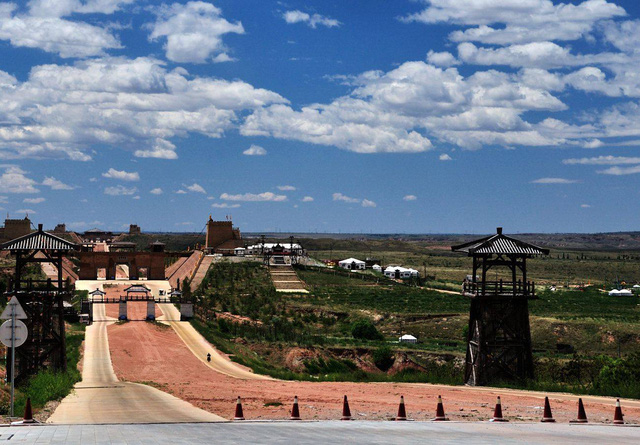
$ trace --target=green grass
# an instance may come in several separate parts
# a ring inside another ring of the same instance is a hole
[[[469,300],[461,295],[447,294],[435,291],[404,286],[384,286],[363,288],[356,286],[349,287],[345,286],[336,288],[330,287],[318,287],[314,290],[313,295],[307,298],[308,302],[319,305],[329,305],[333,307],[370,310],[378,312],[395,313],[434,314],[460,313],[469,311]]]
[[[597,320],[634,322],[640,321],[640,309],[638,297],[612,297],[594,287],[588,287],[584,291],[574,290],[569,291],[561,290],[554,292],[546,290],[538,293],[538,299],[530,302],[530,311],[533,315],[549,317],[566,320],[585,318]]]
[[[42,370],[18,387],[16,392],[15,411],[16,416],[21,416],[24,411],[27,398],[31,398],[32,407],[35,409],[43,407],[48,402],[54,400],[59,400],[67,396],[71,391],[76,383],[81,380],[81,375],[77,368],[78,363],[80,359],[80,347],[84,339],[84,325],[74,324],[71,330],[67,333],[66,338],[67,372],[58,372],[50,370]],[[6,408],[8,413],[8,405]]]

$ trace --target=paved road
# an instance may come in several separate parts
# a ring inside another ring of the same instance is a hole
[[[348,443],[387,444],[440,443],[488,444],[617,444],[638,444],[640,440],[640,428],[627,427],[555,424],[430,423],[426,422],[368,422],[362,421],[346,422],[333,421],[329,422],[271,422],[196,424],[112,425],[91,425],[43,426],[0,428],[0,441],[13,434],[10,443],[41,444],[169,444],[173,445],[190,444],[231,444],[242,443],[261,444],[276,443],[299,444]]]
[[[73,393],[65,398],[47,422],[57,424],[151,423],[170,422],[200,422],[223,421],[223,418],[199,409],[188,403],[152,387],[140,384],[118,381],[113,369],[110,357],[107,333],[107,326],[114,321],[96,322],[87,328],[85,339],[85,355],[83,363],[82,381],[77,384]],[[105,320],[104,305],[94,305],[96,319]]]
[[[262,375],[256,374],[242,367],[223,356],[209,343],[195,329],[189,322],[181,322],[179,310],[172,304],[167,303],[165,304],[158,304],[164,315],[157,319],[169,324],[192,352],[195,356],[212,369],[220,373],[239,379],[264,380],[272,380],[272,378]],[[209,352],[212,358],[211,362],[207,362],[206,357]]]

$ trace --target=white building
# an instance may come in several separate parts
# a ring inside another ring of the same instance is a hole
[[[234,249],[234,252],[235,256],[245,256],[246,249],[242,247],[238,247]]]
[[[384,271],[384,275],[389,278],[396,279],[408,279],[412,277],[418,277],[420,273],[416,270],[411,268],[405,268],[401,266],[388,266]]]
[[[417,343],[417,339],[416,337],[409,334],[405,334],[399,338],[399,342],[402,343]]]
[[[366,262],[359,260],[355,258],[349,258],[338,262],[339,263],[339,267],[349,270],[365,270],[366,266]]]
[[[252,245],[247,247],[245,251],[245,255],[261,255],[264,253],[268,253],[272,252],[275,247],[279,246],[283,248],[285,252],[296,251],[301,251],[302,249],[301,245],[296,243],[291,244],[287,242],[280,243],[270,243],[258,244]]]

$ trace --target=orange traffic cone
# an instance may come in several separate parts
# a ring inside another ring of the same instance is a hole
[[[11,425],[16,425],[35,424],[39,423],[37,420],[33,419],[33,414],[32,409],[31,402],[30,398],[28,398],[25,407],[25,411],[24,413],[23,420],[12,422],[11,421]]]
[[[342,416],[341,420],[352,420],[352,418],[348,401],[346,394],[344,397],[343,403],[343,407]]]
[[[440,395],[438,397],[437,409],[436,410],[436,415],[433,421],[448,421],[449,419],[445,416],[442,399]]]
[[[299,412],[298,399],[297,394],[295,397],[294,395],[294,400],[290,418],[290,420],[301,420],[300,414]]]
[[[613,423],[617,425],[621,425],[624,424],[623,416],[621,408],[620,400],[618,399],[616,400],[616,404]]]
[[[36,420],[33,419],[33,416],[31,402],[30,398],[27,398],[24,415],[23,418],[23,423],[36,423]]]
[[[243,415],[243,410],[240,396],[238,396],[236,404],[234,420],[238,421],[241,420],[245,420],[244,416]]]
[[[541,422],[547,422],[552,423],[550,422],[555,422],[555,420],[552,415],[552,414],[548,397],[545,397],[545,403],[543,416],[541,420]]]
[[[406,411],[404,401],[404,397],[401,395],[398,411],[397,415],[395,419],[397,421],[406,421],[407,419]]]
[[[500,396],[497,396],[497,400],[492,419],[489,420],[492,422],[508,422],[508,420],[503,418],[502,411],[501,403],[501,399]]]
[[[581,398],[579,398],[578,403],[578,415],[577,419],[571,421],[570,423],[588,423],[588,421],[584,407],[583,403]]]

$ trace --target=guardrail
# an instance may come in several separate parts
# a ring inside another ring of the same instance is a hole
[[[470,296],[515,296],[520,297],[535,298],[535,282],[523,282],[519,280],[515,282],[499,280],[500,281],[468,282],[463,282],[463,294]]]

